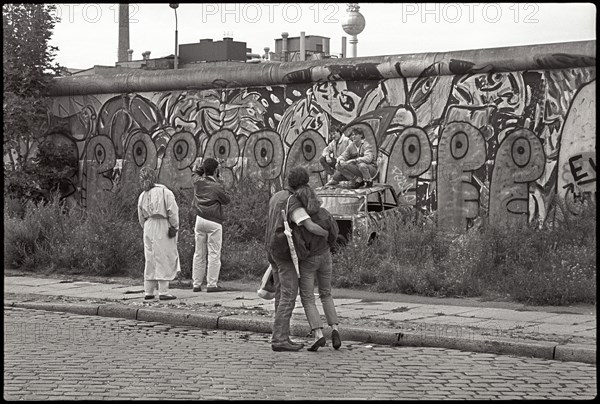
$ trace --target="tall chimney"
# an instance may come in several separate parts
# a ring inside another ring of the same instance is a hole
[[[299,49],[300,57],[299,61],[305,61],[306,59],[306,42],[305,33],[306,32],[302,31],[300,33],[300,51]]]
[[[282,35],[282,53],[283,61],[286,62],[288,61],[287,52],[287,39],[289,35],[287,32],[284,32],[280,35]]]
[[[341,57],[344,58],[346,57],[346,37],[344,36],[342,36],[342,48]]]
[[[128,52],[127,52],[130,47],[129,34],[129,4],[119,4],[119,15],[118,48],[118,62],[128,61]]]
[[[329,55],[329,39],[325,38],[323,38],[322,41],[322,50],[324,54],[325,55]]]

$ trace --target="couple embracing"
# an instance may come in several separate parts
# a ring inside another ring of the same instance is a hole
[[[314,287],[316,278],[320,297],[328,324],[332,329],[331,336],[334,349],[340,349],[341,341],[338,329],[338,320],[331,292],[332,260],[330,249],[338,236],[338,226],[329,212],[323,208],[314,191],[309,185],[309,174],[303,167],[295,167],[290,170],[287,177],[287,188],[274,194],[270,199],[265,238],[267,245],[268,260],[272,267],[275,287],[275,313],[271,343],[273,351],[298,351],[304,348],[303,344],[293,342],[290,338],[290,322],[298,291],[315,341],[307,350],[316,351],[326,344],[320,314],[315,304]],[[282,248],[275,242],[277,230],[283,227],[282,209],[285,213],[287,222],[297,225],[305,246],[308,251],[307,257],[300,257],[299,265],[300,277],[299,279],[289,250]]]

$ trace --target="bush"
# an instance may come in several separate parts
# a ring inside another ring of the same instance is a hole
[[[385,223],[386,232],[369,246],[350,246],[340,249],[334,257],[334,270],[333,283],[334,287],[367,288],[374,291],[403,293],[442,297],[447,296],[479,296],[496,299],[507,296],[513,300],[531,304],[562,305],[576,303],[596,303],[596,257],[595,206],[590,206],[576,216],[564,214],[561,221],[541,229],[533,224],[518,230],[490,225],[486,220],[479,220],[473,228],[461,235],[446,235],[435,228],[435,217],[403,224],[398,222]]]
[[[435,215],[416,217],[405,222],[391,221],[384,224],[386,229],[371,245],[338,247],[333,260],[333,287],[369,289],[373,291],[418,294],[428,296],[477,296],[496,299],[500,297],[530,304],[559,305],[596,302],[596,221],[595,204],[591,204],[575,216],[562,209],[558,219],[550,220],[541,227],[532,224],[518,230],[494,226],[481,219],[465,234],[450,235],[437,231]],[[19,267],[36,271],[45,270],[96,275],[126,275],[142,278],[144,263],[142,231],[137,218],[137,189],[126,192],[105,193],[94,212],[84,212],[77,208],[67,208],[56,195],[49,203],[20,202],[9,198],[5,199],[5,266]],[[263,241],[269,196],[268,192],[250,183],[244,183],[231,191],[232,203],[224,207],[227,219],[224,223],[221,276],[223,280],[241,279],[259,281],[268,265]],[[178,246],[183,278],[190,279],[195,245],[194,229],[196,216],[192,204],[192,190],[176,192],[180,215]]]
[[[137,220],[133,222],[127,205],[131,203],[119,194],[105,193],[98,202],[101,208],[94,212],[84,212],[77,208],[65,208],[56,194],[49,202],[34,203],[30,200],[27,204],[24,219],[5,217],[5,265],[36,271],[52,271],[75,274],[80,273],[95,275],[142,274],[144,261],[141,229]]]

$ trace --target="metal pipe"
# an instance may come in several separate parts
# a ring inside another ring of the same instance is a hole
[[[588,67],[594,67],[596,63],[596,40],[586,41],[520,46],[435,53],[363,57],[336,63],[336,69],[345,71],[343,80],[379,80],[383,78],[410,77],[418,77],[425,72],[429,75],[446,75],[465,74],[471,71],[474,66],[489,66],[489,72],[499,72]],[[271,86],[281,84],[324,81],[330,80],[332,60],[327,59],[300,62],[275,62],[226,67],[209,65],[193,69],[165,70],[141,70],[133,69],[124,73],[117,73],[110,75],[72,76],[53,79],[49,92],[50,96],[68,96],[94,94],[116,94],[132,92],[139,92],[225,88],[240,88],[252,86]],[[373,69],[361,69],[355,68],[358,64],[363,65],[373,64]],[[438,65],[437,69],[426,69],[434,64]],[[560,57],[561,54],[574,55],[568,58]]]

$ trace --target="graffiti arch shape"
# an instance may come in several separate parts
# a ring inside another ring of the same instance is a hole
[[[432,150],[430,142],[426,132],[422,128],[416,127],[408,127],[402,131],[393,144],[392,151],[388,160],[388,167],[385,178],[385,182],[393,186],[397,195],[402,195],[407,203],[414,205],[416,204],[416,189],[417,177],[425,172],[430,168],[432,161]]]
[[[472,182],[472,172],[483,166],[486,160],[486,145],[485,140],[479,129],[467,122],[452,122],[443,129],[438,147],[437,186],[438,196],[438,225],[442,230],[460,232],[467,230],[468,220],[477,217],[479,207],[479,192]]]
[[[90,138],[86,145],[85,150],[83,180],[84,186],[82,190],[82,205],[87,208],[92,208],[98,199],[98,195],[103,192],[110,191],[113,185],[112,180],[104,175],[112,171],[116,164],[116,152],[112,141],[109,137],[100,135]]]
[[[529,215],[529,194],[528,185],[541,177],[544,171],[545,159],[542,143],[533,132],[527,129],[517,129],[506,136],[501,142],[497,151],[496,158],[491,180],[490,195],[489,218],[491,222],[501,225],[516,227],[522,226],[527,223]]]
[[[159,177],[159,182],[167,186],[172,189],[185,188],[193,188],[191,176],[191,166],[194,162],[196,158],[197,150],[196,142],[192,134],[188,132],[178,132],[173,135],[167,145],[165,151],[160,168]]]
[[[285,155],[281,137],[276,131],[266,129],[258,131],[249,136],[246,142],[243,152],[243,167],[242,178],[256,179],[264,182],[271,181],[278,179],[282,173],[283,166]]]

